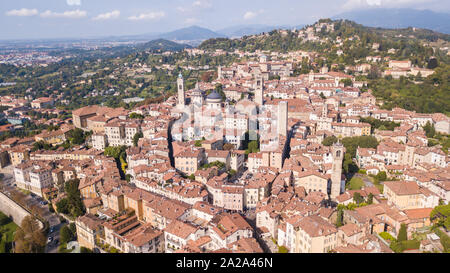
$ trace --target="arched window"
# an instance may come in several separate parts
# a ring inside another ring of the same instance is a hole
[[[336,157],[340,157],[341,156],[341,152],[339,149],[336,153]]]

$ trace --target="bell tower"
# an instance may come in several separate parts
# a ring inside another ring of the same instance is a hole
[[[262,106],[264,101],[263,95],[264,96],[263,92],[264,86],[264,80],[260,74],[257,74],[255,77],[256,81],[255,96],[255,101],[257,105]]]
[[[344,156],[345,149],[343,145],[339,142],[338,142],[331,147],[333,158],[332,168],[331,181],[331,193],[330,195],[331,199],[334,199],[341,194],[344,184],[343,186],[342,179],[342,164]]]
[[[278,134],[280,135],[287,136],[288,118],[288,102],[284,101],[281,101],[278,106]]]
[[[182,74],[180,73],[177,80],[178,96],[178,105],[181,106],[185,106],[185,97],[184,84],[184,80]]]

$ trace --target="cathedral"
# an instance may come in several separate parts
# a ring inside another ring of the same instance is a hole
[[[206,95],[206,92],[200,89],[197,82],[195,89],[191,91],[190,101],[186,105],[186,97],[184,87],[184,83],[183,76],[180,74],[177,81],[178,83],[178,106],[183,107],[187,105],[191,105],[195,108],[200,108],[204,106],[208,109],[215,109],[220,110],[224,106],[222,101],[222,97],[215,89],[208,95]]]

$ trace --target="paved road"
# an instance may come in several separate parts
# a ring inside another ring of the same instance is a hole
[[[48,235],[47,235],[47,243],[48,241],[45,251],[47,253],[58,253],[58,248],[60,240],[60,230],[63,225],[62,223],[61,223],[57,225],[53,227],[52,227]],[[50,237],[51,239],[52,240],[48,240]]]

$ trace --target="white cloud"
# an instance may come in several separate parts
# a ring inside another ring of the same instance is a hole
[[[128,19],[133,21],[142,20],[158,20],[166,16],[165,12],[161,11],[157,12],[142,13],[134,16],[128,17]]]
[[[23,8],[19,10],[15,9],[7,12],[6,15],[9,16],[18,16],[22,17],[29,16],[33,16],[38,14],[38,10],[36,9],[29,9]]]
[[[256,17],[257,14],[255,12],[249,11],[244,14],[244,18],[245,20],[254,19],[252,18]]]
[[[193,2],[192,6],[195,8],[211,8],[212,6],[212,2],[211,4],[210,0],[195,0],[197,1]]]
[[[48,10],[40,14],[41,17],[46,18],[66,18],[75,19],[82,18],[87,16],[87,13],[88,12],[77,9],[77,10],[70,11],[66,11],[61,13]]]
[[[194,24],[198,23],[202,20],[200,20],[196,18],[188,18],[185,20],[185,24],[191,25]]]
[[[176,8],[177,10],[178,11],[182,13],[184,13],[188,11],[189,10],[183,7],[180,6]]]
[[[120,11],[118,10],[114,10],[114,11],[106,13],[100,14],[97,16],[92,19],[94,20],[104,20],[115,19],[119,17],[120,15]]]
[[[383,7],[391,8],[404,7],[413,6],[417,4],[430,3],[435,1],[433,0],[347,0],[342,7],[344,8],[342,9],[348,10],[360,8]]]
[[[246,20],[249,20],[254,18],[260,14],[261,14],[265,11],[264,10],[260,10],[258,11],[248,11],[245,13],[243,18]]]
[[[179,6],[176,8],[178,12],[183,13],[195,13],[205,10],[211,9],[213,5],[212,6],[211,0],[196,0],[189,6]]]
[[[73,5],[80,6],[81,4],[81,0],[68,0],[66,1],[69,6],[75,6]]]

